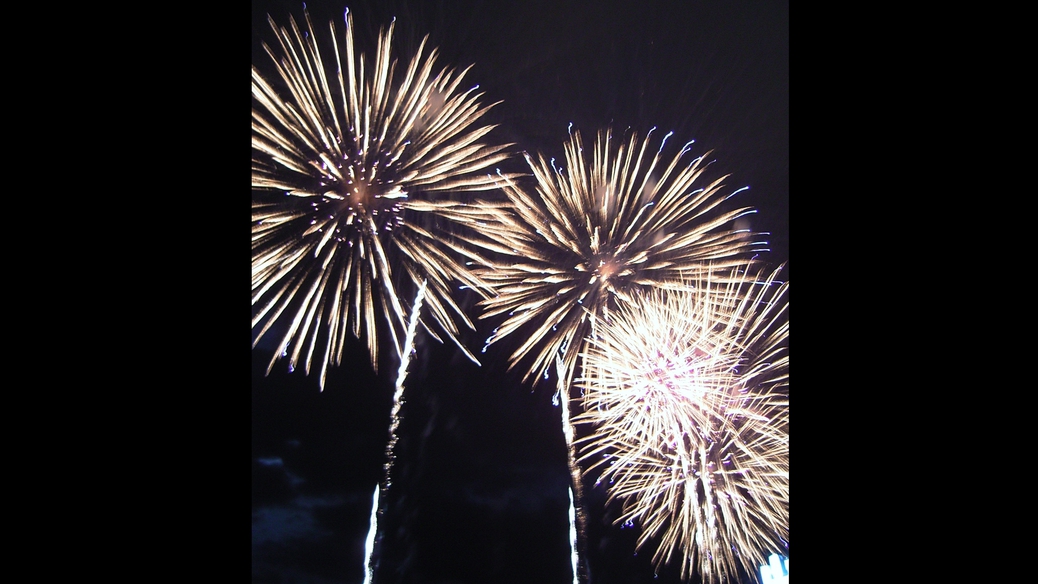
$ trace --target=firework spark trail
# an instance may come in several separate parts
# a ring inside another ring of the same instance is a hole
[[[268,18],[278,43],[273,47],[263,44],[278,74],[270,81],[253,65],[253,163],[252,289],[254,346],[281,322],[280,339],[267,371],[283,356],[294,370],[303,358],[306,374],[316,365],[323,390],[328,368],[340,363],[347,333],[365,340],[373,366],[378,367],[379,321],[384,321],[395,350],[400,354],[399,333],[406,325],[395,276],[402,275],[410,289],[427,279],[429,291],[426,304],[437,330],[458,345],[475,362],[476,358],[457,340],[457,323],[475,328],[452,298],[454,279],[486,298],[486,287],[465,265],[465,261],[480,259],[447,232],[432,232],[425,224],[465,218],[445,192],[495,190],[503,178],[488,171],[508,156],[502,151],[509,145],[487,146],[480,141],[494,127],[475,125],[491,106],[481,107],[476,89],[459,90],[465,71],[435,70],[436,48],[426,52],[426,36],[413,58],[400,69],[391,54],[393,24],[379,34],[374,59],[355,54],[352,17],[347,11],[345,35],[340,43],[334,22],[330,24],[331,50],[321,49],[308,13],[304,32],[292,18],[287,29]],[[441,338],[423,319],[422,326],[435,339]]]
[[[584,548],[585,543],[579,534],[586,534],[587,517],[582,505],[583,497],[583,488],[580,469],[577,463],[577,453],[575,447],[575,431],[570,410],[570,398],[568,388],[562,383],[566,378],[562,359],[557,357],[556,361],[559,382],[556,398],[561,406],[561,420],[565,442],[567,446],[567,462],[571,478],[569,492],[569,506],[568,515],[570,526],[571,562],[572,566],[573,584],[579,584],[585,577],[583,565],[580,561]]]
[[[642,524],[638,547],[658,541],[653,560],[658,566],[680,556],[683,579],[696,570],[707,584],[733,577],[740,570],[752,576],[774,551],[789,555],[783,547],[788,538],[788,283],[777,282],[778,270],[770,274],[742,270],[722,283],[706,277],[687,290],[652,291],[613,312],[609,320],[599,323],[583,357],[584,377],[576,383],[585,390],[584,412],[577,421],[595,428],[581,443],[581,462],[590,463],[587,470],[602,469],[599,481],[609,480],[609,499],[623,502],[623,513],[616,522]]]
[[[568,489],[569,503],[568,515],[570,523],[569,535],[571,548],[571,568],[574,584],[578,584],[580,571],[579,565],[580,561],[580,557],[577,552],[578,548],[577,509],[575,502],[574,490],[572,486]]]
[[[405,351],[399,367],[391,412],[391,422],[389,430],[389,438],[386,449],[385,478],[384,486],[388,489],[391,483],[391,472],[395,457],[394,451],[398,438],[396,432],[400,420],[399,413],[403,404],[404,385],[411,356],[414,350],[415,337],[420,313],[426,290],[426,282],[423,281],[414,302],[412,313],[412,317],[409,322],[404,345]]]
[[[672,288],[685,276],[708,269],[722,272],[736,266],[747,266],[751,255],[766,248],[755,234],[725,227],[753,210],[747,207],[724,211],[723,177],[699,187],[708,164],[702,156],[689,160],[690,141],[669,161],[662,153],[669,134],[654,148],[651,130],[642,142],[633,133],[626,142],[614,140],[609,130],[600,132],[590,152],[586,151],[579,132],[573,132],[565,145],[565,166],[559,169],[554,160],[525,155],[535,181],[532,189],[507,177],[504,188],[509,204],[480,203],[469,208],[466,216],[477,235],[466,237],[467,242],[497,257],[492,268],[476,271],[497,293],[481,303],[485,310],[481,318],[505,316],[487,346],[515,334],[522,339],[510,358],[511,368],[524,361],[525,379],[548,377],[549,367],[557,360],[559,394],[567,405],[579,356],[592,330],[592,322],[607,316],[613,305],[631,300],[637,290],[653,287]],[[571,433],[566,434],[579,523],[583,514],[579,474]]]
[[[374,577],[374,568],[373,563],[375,542],[377,531],[377,522],[381,485],[376,485],[372,498],[372,508],[369,521],[369,530],[365,540],[365,575],[364,584],[372,584]]]
[[[378,517],[385,512],[379,509],[380,491],[387,492],[392,485],[392,469],[396,458],[395,449],[398,439],[397,430],[400,420],[400,411],[403,405],[403,396],[408,366],[413,352],[418,321],[426,291],[427,283],[423,281],[415,298],[404,344],[404,351],[398,371],[390,417],[389,438],[386,445],[383,482],[376,488],[373,503],[371,521],[366,542],[366,555],[365,564],[367,568],[365,584],[370,584],[373,578],[375,567],[375,536],[378,531]]]

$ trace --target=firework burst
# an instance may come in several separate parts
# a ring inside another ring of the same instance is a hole
[[[706,583],[730,580],[741,570],[753,575],[773,551],[789,555],[783,546],[788,539],[788,284],[776,282],[777,271],[768,275],[742,271],[722,285],[707,278],[686,290],[652,291],[614,312],[607,321],[599,322],[583,359],[583,377],[577,382],[585,391],[584,412],[577,420],[595,428],[581,443],[581,462],[589,462],[588,472],[601,466],[600,481],[609,481],[609,498],[623,502],[623,513],[617,521],[642,525],[638,548],[657,540],[654,562],[659,565],[680,556],[683,579],[695,569]]]
[[[724,176],[700,188],[699,181],[708,164],[702,158],[686,159],[691,141],[669,162],[661,160],[666,137],[652,153],[651,131],[643,142],[632,134],[626,143],[617,143],[608,130],[600,133],[590,154],[585,151],[579,131],[572,133],[565,147],[565,168],[556,167],[554,159],[526,157],[537,183],[532,193],[510,180],[504,189],[511,203],[506,207],[484,207],[491,216],[482,224],[485,238],[476,244],[506,257],[482,274],[498,295],[485,300],[483,318],[508,315],[488,342],[492,343],[521,330],[525,339],[510,357],[512,365],[532,355],[526,376],[543,375],[560,355],[567,378],[573,374],[580,346],[589,334],[591,320],[605,315],[615,300],[630,301],[633,291],[647,287],[672,287],[684,274],[699,271],[709,262],[718,270],[746,264],[749,253],[763,250],[763,243],[753,239],[753,235],[726,227],[733,221],[753,211],[750,207],[720,212]]]
[[[307,374],[317,354],[322,390],[328,367],[339,364],[347,333],[366,340],[373,366],[378,366],[378,322],[384,321],[398,355],[407,312],[399,300],[398,287],[406,286],[410,295],[424,281],[428,283],[425,304],[436,327],[475,360],[457,339],[457,323],[474,326],[451,297],[454,279],[479,292],[485,288],[465,267],[464,258],[474,259],[455,238],[437,230],[455,203],[439,197],[448,191],[493,190],[502,178],[487,171],[505,157],[504,146],[486,146],[481,140],[494,127],[475,124],[491,106],[480,106],[478,89],[459,90],[465,72],[435,68],[436,50],[425,51],[426,37],[411,60],[400,68],[392,55],[393,24],[380,32],[373,60],[355,53],[351,15],[347,11],[345,34],[340,38],[332,22],[328,46],[321,49],[308,13],[304,32],[292,18],[288,28],[279,27],[270,19],[277,45],[264,47],[278,73],[271,82],[253,65],[252,184],[253,188],[252,271],[254,345],[279,322],[285,323],[269,368],[280,358],[287,357],[292,370],[303,357]],[[423,327],[435,338],[441,338],[423,322]]]

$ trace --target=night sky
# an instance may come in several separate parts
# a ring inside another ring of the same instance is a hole
[[[342,22],[343,7],[349,6],[362,44],[396,16],[396,42],[408,55],[426,33],[440,50],[438,65],[473,66],[465,79],[485,91],[482,103],[502,102],[485,119],[500,126],[486,139],[517,144],[512,149],[562,158],[569,125],[580,130],[588,144],[599,129],[674,132],[670,140],[682,144],[695,138],[694,152],[712,151],[714,178],[727,173],[729,190],[750,186],[736,197],[738,204],[757,207],[751,228],[770,233],[771,253],[762,259],[774,265],[789,261],[788,3],[738,0],[728,2],[370,1],[306,3],[316,26]],[[380,584],[570,583],[567,505],[568,473],[558,407],[552,406],[553,381],[537,387],[522,384],[520,371],[507,371],[508,341],[478,353],[497,321],[482,321],[463,340],[483,361],[478,368],[453,347],[420,335],[408,378],[392,485],[386,507],[377,580]],[[361,345],[347,349],[346,363],[330,371],[325,392],[319,392],[317,376],[288,371],[286,362],[277,362],[269,376],[263,375],[273,347],[264,342],[251,352],[251,581],[263,583],[360,583],[372,492],[381,477],[396,363],[386,354],[376,376]],[[592,584],[680,582],[678,566],[653,570],[650,548],[636,553],[637,528],[613,525],[619,507],[605,505],[605,489],[586,487],[589,532],[588,559]],[[291,13],[301,20],[302,2],[253,2],[252,56],[260,70],[270,71],[259,42],[272,39],[266,15],[285,25]],[[461,294],[459,300],[476,316],[475,298]],[[526,164],[518,156],[508,170],[523,171]]]

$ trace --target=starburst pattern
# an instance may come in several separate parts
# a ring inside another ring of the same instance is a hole
[[[253,112],[253,185],[252,273],[255,343],[274,329],[281,336],[268,370],[283,356],[294,370],[303,354],[307,374],[318,352],[321,388],[329,366],[339,364],[347,333],[366,340],[373,366],[378,366],[379,322],[384,321],[398,355],[407,312],[399,300],[402,285],[410,293],[427,280],[425,305],[438,329],[476,360],[457,339],[457,323],[474,326],[451,297],[455,279],[485,296],[483,285],[463,264],[473,257],[443,226],[454,204],[445,192],[495,189],[502,178],[488,170],[506,157],[506,145],[488,146],[481,141],[493,127],[475,124],[491,106],[480,106],[477,88],[459,90],[466,71],[435,67],[437,50],[425,51],[428,36],[402,68],[393,56],[393,24],[380,32],[373,60],[356,54],[351,16],[347,11],[345,34],[341,39],[332,22],[327,46],[321,49],[308,13],[304,32],[292,18],[288,28],[279,27],[269,18],[277,44],[264,47],[278,73],[268,81],[254,64],[252,76]],[[435,338],[441,338],[422,321],[423,327]]]
[[[521,331],[523,340],[511,356],[512,366],[529,355],[533,361],[526,370],[527,378],[544,374],[561,355],[563,375],[572,376],[581,344],[590,332],[590,318],[603,316],[616,300],[631,300],[633,291],[647,287],[671,287],[686,273],[698,271],[710,261],[717,270],[745,264],[750,253],[762,250],[764,243],[755,240],[753,234],[733,229],[729,224],[754,210],[747,208],[720,211],[727,196],[722,193],[724,176],[700,187],[707,164],[702,156],[689,161],[689,142],[670,162],[663,160],[664,138],[654,153],[651,131],[643,142],[633,133],[625,144],[616,142],[608,130],[599,133],[591,153],[585,151],[579,131],[572,133],[565,147],[565,168],[556,167],[554,159],[526,157],[537,184],[532,190],[509,181],[505,189],[510,205],[484,208],[489,217],[481,224],[485,238],[475,243],[504,257],[482,275],[498,294],[484,301],[484,317],[507,315],[489,343]]]
[[[623,512],[617,521],[642,526],[638,548],[657,541],[654,562],[658,565],[680,557],[682,578],[695,569],[707,583],[730,580],[740,571],[753,575],[773,551],[789,555],[783,546],[788,537],[788,283],[777,282],[778,271],[767,274],[742,271],[722,285],[707,277],[688,290],[652,291],[621,307],[597,327],[583,360],[583,377],[577,382],[585,391],[584,412],[577,420],[594,428],[581,442],[581,462],[590,463],[586,471],[602,468],[599,481],[608,481],[609,499],[623,501]]]

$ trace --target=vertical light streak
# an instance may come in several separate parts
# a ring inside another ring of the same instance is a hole
[[[421,310],[425,296],[428,281],[423,280],[417,292],[409,320],[404,343],[400,351],[400,362],[390,415],[389,437],[385,453],[384,476],[382,484],[376,487],[373,502],[373,509],[369,531],[366,563],[368,576],[365,582],[369,584],[374,572],[374,543],[375,533],[379,531],[377,526],[379,514],[384,514],[384,510],[378,510],[380,490],[388,491],[391,485],[391,474],[395,458],[395,446],[398,440],[397,431],[399,425],[408,366],[414,349],[414,343]]]
[[[380,489],[380,485],[376,485],[373,492],[371,513],[369,523],[369,528],[365,543],[365,564],[366,570],[365,575],[364,584],[372,584],[374,567],[373,562],[374,545],[377,531],[377,521]]]
[[[577,537],[576,516],[576,507],[574,503],[574,495],[572,486],[568,489],[569,499],[570,540],[571,546],[571,563],[573,578],[573,584],[579,584],[578,570],[579,560],[579,556],[577,552],[577,545],[578,541]]]
[[[571,554],[574,584],[587,580],[583,565],[579,559],[584,555],[586,544],[586,513],[583,506],[584,500],[580,467],[577,462],[577,452],[575,444],[575,433],[570,408],[569,384],[566,377],[562,358],[557,358],[556,363],[559,376],[557,396],[561,406],[561,414],[563,430],[567,451],[567,463],[571,478],[569,493],[570,505],[569,510]]]
[[[400,419],[399,415],[403,402],[404,385],[411,356],[414,350],[414,341],[420,313],[425,295],[427,282],[423,281],[416,296],[410,317],[404,344],[400,353],[401,362],[398,371],[390,418],[389,439],[386,450],[385,477],[386,489],[390,486],[390,474],[395,457],[394,451],[398,438],[396,433]]]

